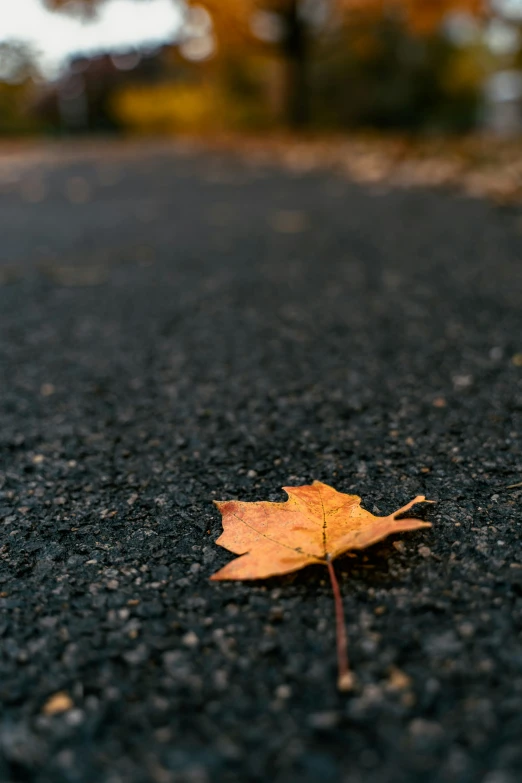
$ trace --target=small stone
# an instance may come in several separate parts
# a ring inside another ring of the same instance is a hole
[[[360,646],[362,651],[366,653],[369,657],[376,653],[378,645],[376,639],[369,637],[367,638],[363,638],[360,642]]]
[[[63,768],[72,768],[75,762],[75,757],[73,752],[69,749],[64,749],[57,754],[56,759],[59,766]]]
[[[34,464],[38,465],[43,463],[45,458],[42,454],[37,454],[33,456],[32,460],[33,464]]]
[[[42,714],[50,716],[60,714],[73,708],[74,704],[70,696],[66,692],[62,691],[63,692],[58,692],[53,695],[47,700],[42,709]]]
[[[213,677],[215,687],[219,690],[223,691],[227,688],[229,684],[229,680],[227,672],[223,669],[219,669],[214,672]]]
[[[108,581],[106,585],[107,589],[108,589],[113,591],[118,589],[119,585],[119,581],[116,579],[112,579]]]
[[[68,725],[75,727],[80,725],[84,722],[85,716],[84,712],[79,708],[69,710],[65,716],[65,720]]]
[[[417,552],[418,550],[419,555],[424,558],[429,558],[431,555],[431,550],[428,546],[422,545],[420,546],[419,546]]]
[[[512,364],[517,367],[522,367],[522,353],[516,353],[512,358]]]
[[[42,628],[51,629],[55,627],[58,621],[58,618],[54,616],[45,616],[39,619],[38,623]]]
[[[198,636],[192,631],[188,631],[181,639],[183,645],[192,649],[198,646],[199,642]]]
[[[308,721],[309,725],[314,729],[319,730],[326,730],[334,728],[337,726],[340,720],[340,716],[338,712],[332,711],[324,711],[313,713],[309,716]]]
[[[473,624],[469,622],[464,622],[456,627],[461,637],[468,639],[473,637],[475,633],[475,628]]]
[[[428,678],[425,683],[425,689],[428,694],[433,695],[438,694],[441,688],[440,682],[434,678]]]
[[[372,684],[367,684],[363,690],[362,697],[365,702],[375,704],[381,702],[383,699],[383,694],[381,689],[378,685]]]
[[[455,656],[460,654],[462,650],[462,643],[454,632],[450,630],[442,633],[437,633],[427,636],[423,642],[423,647],[430,656],[441,657]]]
[[[275,692],[276,698],[284,700],[291,698],[292,692],[290,686],[283,684],[277,687]]]
[[[433,401],[432,405],[437,408],[442,408],[446,407],[447,403],[444,397],[438,397],[433,400]]]
[[[389,677],[385,687],[387,691],[395,692],[406,690],[412,686],[412,679],[401,670],[395,667],[391,667]]]
[[[457,375],[453,376],[452,380],[454,385],[456,389],[464,389],[469,387],[473,384],[473,380],[474,380],[472,375],[463,374],[461,375]]]
[[[284,612],[283,607],[279,606],[274,606],[270,608],[269,617],[269,622],[274,623],[281,622],[284,618]]]
[[[277,642],[269,639],[263,639],[258,645],[258,650],[261,655],[268,655],[274,652],[278,647]]]
[[[155,738],[159,743],[164,744],[168,742],[171,742],[172,738],[172,730],[167,725],[155,730],[154,734]]]
[[[142,663],[147,659],[148,655],[148,649],[145,644],[141,644],[133,649],[125,652],[122,656],[126,662],[132,665],[138,665]]]
[[[429,721],[421,718],[417,718],[412,720],[409,726],[410,734],[416,738],[425,739],[431,741],[438,741],[444,734],[442,726],[432,721]]]
[[[220,756],[232,761],[236,761],[242,757],[242,749],[229,738],[225,736],[220,736],[217,740],[214,747],[215,747]]]
[[[250,469],[249,471],[248,469],[247,476],[249,478],[256,478],[258,474],[257,475],[257,471]]]
[[[159,601],[148,601],[142,602],[140,606],[137,611],[137,614],[141,617],[149,618],[160,617],[164,614],[164,609],[163,604]]]
[[[53,384],[49,383],[43,383],[40,389],[40,394],[45,397],[51,396],[55,392],[55,388]]]

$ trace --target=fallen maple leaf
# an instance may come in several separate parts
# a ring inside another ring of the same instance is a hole
[[[283,503],[268,502],[214,501],[221,513],[224,532],[215,543],[240,556],[213,575],[212,580],[239,580],[260,579],[292,572],[313,564],[322,564],[327,566],[332,584],[336,608],[339,675],[338,685],[342,691],[352,688],[353,678],[348,665],[346,635],[341,596],[332,561],[346,552],[367,548],[391,534],[429,527],[430,523],[414,518],[396,518],[418,503],[427,502],[424,496],[418,496],[397,511],[386,517],[378,517],[361,508],[361,497],[340,493],[328,485],[316,481],[311,485],[283,488],[289,499]]]

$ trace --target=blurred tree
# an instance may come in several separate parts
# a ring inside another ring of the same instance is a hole
[[[381,130],[436,131],[449,132],[470,130],[477,122],[484,75],[482,51],[471,45],[458,46],[445,36],[432,34],[421,37],[415,34],[398,19],[382,18],[378,20],[363,20],[348,25],[320,46],[312,71],[312,106],[315,123],[328,129],[361,127],[373,127]]]
[[[491,0],[172,0],[186,7],[186,32],[197,40],[198,36],[208,39],[207,29],[201,36],[200,29],[210,17],[217,56],[226,58],[236,54],[240,56],[256,47],[263,47],[272,51],[283,64],[284,99],[288,121],[292,126],[304,126],[309,119],[309,69],[312,56],[312,47],[315,41],[356,15],[397,16],[415,33],[424,35],[431,32],[452,12],[465,12],[476,15],[484,13]],[[65,10],[75,13],[92,13],[104,0],[43,0],[50,7]]]
[[[219,55],[225,58],[232,50],[249,52],[261,46],[272,51],[282,64],[282,78],[286,115],[291,126],[302,126],[307,123],[310,112],[310,73],[318,43],[324,49],[340,27],[346,30],[365,19],[372,21],[376,28],[387,19],[395,19],[416,35],[431,35],[450,12],[466,12],[477,15],[483,12],[483,0],[188,0],[197,8],[205,7],[212,17]],[[393,67],[393,61],[386,64]]]
[[[35,107],[36,112],[53,128],[65,133],[106,132],[119,131],[128,126],[127,117],[124,112],[115,111],[115,97],[118,93],[137,86],[141,86],[141,94],[149,88],[153,92],[164,83],[172,84],[177,80],[186,85],[190,78],[190,72],[194,67],[181,57],[176,47],[167,45],[143,52],[132,50],[115,54],[105,53],[76,57],[70,60],[58,79],[47,85],[40,95]],[[152,110],[144,104],[143,108],[145,125]],[[161,105],[156,108],[156,115],[167,109]],[[164,93],[160,93],[160,101],[164,100]],[[149,123],[151,130],[157,129]]]
[[[272,47],[284,63],[285,99],[288,120],[293,127],[306,124],[309,114],[309,68],[313,43],[337,26],[357,17],[395,16],[401,19],[409,29],[419,34],[430,34],[452,12],[465,12],[475,15],[483,14],[486,0],[186,0],[195,9],[204,7],[211,16],[219,50],[229,52],[232,48],[259,45]]]
[[[39,76],[33,51],[27,44],[17,41],[5,41],[0,44],[0,133],[5,134],[27,133],[37,129],[37,122],[32,118],[29,110],[35,94],[35,82]]]
[[[15,40],[0,42],[0,81],[12,84],[19,84],[30,79],[34,79],[39,75],[36,63],[35,55],[30,46],[23,42]]]

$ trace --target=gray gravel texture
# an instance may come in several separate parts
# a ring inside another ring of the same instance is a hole
[[[103,147],[5,174],[0,190],[0,451],[0,781],[12,783],[403,783],[516,783],[522,777],[522,608],[521,489],[504,488],[522,481],[522,367],[522,241],[520,212],[442,192],[362,187],[327,172],[296,173],[211,152]],[[423,509],[434,528],[389,539],[359,556],[338,561],[357,687],[351,695],[337,693],[333,604],[326,571],[319,567],[262,583],[209,583],[208,577],[233,556],[213,544],[222,527],[212,499],[283,500],[282,487],[315,479],[362,496],[365,509],[385,515],[421,493],[439,503]],[[57,692],[68,708],[50,715]]]

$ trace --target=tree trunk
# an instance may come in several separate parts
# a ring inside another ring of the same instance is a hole
[[[291,127],[300,128],[308,124],[309,118],[308,63],[308,41],[306,24],[299,14],[299,0],[292,0],[284,14],[283,20],[284,26],[283,53],[285,62],[286,94],[285,100],[288,123]]]

